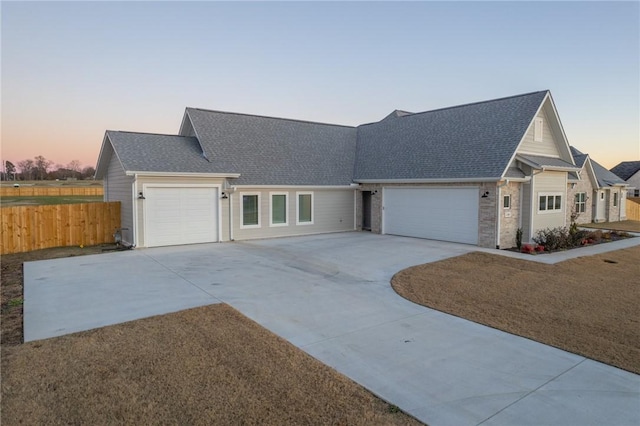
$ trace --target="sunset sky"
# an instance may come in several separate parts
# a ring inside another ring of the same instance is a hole
[[[105,129],[176,134],[186,106],[351,125],[378,121],[395,109],[417,112],[550,88],[569,142],[608,168],[622,161],[640,159],[640,14],[639,2],[364,2],[338,3],[96,2],[2,2],[1,159],[16,162],[39,155],[64,165],[75,159],[95,167]]]

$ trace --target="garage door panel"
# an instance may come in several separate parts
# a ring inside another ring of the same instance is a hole
[[[473,244],[477,244],[478,232],[478,188],[387,188],[384,192],[384,217],[385,233],[390,234]]]
[[[218,241],[217,189],[209,187],[150,187],[145,190],[145,244],[147,247],[211,242]]]

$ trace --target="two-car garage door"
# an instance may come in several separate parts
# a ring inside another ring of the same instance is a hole
[[[462,188],[385,188],[383,196],[384,209],[383,214],[383,232],[389,234],[473,244],[478,244],[478,188],[472,187]]]
[[[144,203],[145,239],[144,246],[149,247],[212,242],[218,241],[218,204],[217,188],[213,187],[147,187],[144,192],[145,198]]]

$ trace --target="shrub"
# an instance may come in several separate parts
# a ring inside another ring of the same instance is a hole
[[[518,250],[520,250],[522,245],[522,237],[523,233],[522,228],[518,228],[516,232],[516,246]]]
[[[539,245],[543,246],[548,250],[559,250],[573,247],[573,238],[570,234],[569,230],[565,227],[560,227],[556,228],[549,228],[538,231],[533,239],[533,241]]]

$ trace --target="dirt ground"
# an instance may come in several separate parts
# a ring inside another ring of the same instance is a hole
[[[0,308],[1,312],[0,331],[0,342],[1,346],[19,344],[23,342],[23,262],[69,257],[101,253],[109,245],[80,248],[76,246],[72,247],[54,248],[23,253],[9,254],[0,256],[0,283]]]
[[[549,265],[477,252],[438,262],[412,267],[397,273],[392,280],[392,286],[400,295],[419,304],[566,350],[593,359],[640,374],[640,318],[637,313],[640,302],[640,246],[604,254],[570,260],[554,265]]]
[[[387,424],[422,424],[258,325],[226,305],[216,305],[45,340],[23,344],[22,302],[23,298],[23,262],[102,253],[107,246],[57,248],[2,256],[0,260],[2,269],[1,354],[1,390],[0,417],[2,425],[25,424]]]

